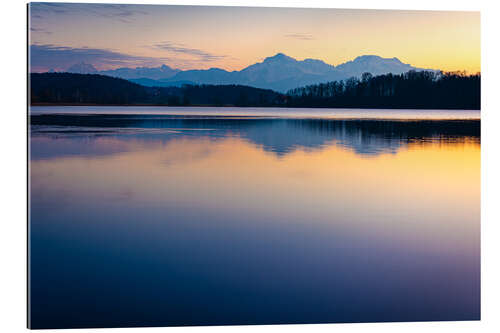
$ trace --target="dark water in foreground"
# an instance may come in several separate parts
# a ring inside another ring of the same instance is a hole
[[[318,117],[313,119],[287,117],[172,115],[82,114],[60,115],[32,115],[31,119],[30,210],[31,326],[37,328],[297,323],[456,320],[475,320],[480,318],[480,146],[479,120],[350,120]]]

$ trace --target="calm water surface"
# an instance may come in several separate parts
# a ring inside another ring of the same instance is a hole
[[[474,320],[480,318],[480,158],[479,113],[475,111],[329,110],[296,110],[232,109],[193,109],[137,108],[81,107],[32,107],[30,138],[30,219],[31,319],[33,328],[345,322],[445,320]]]
[[[126,107],[118,106],[60,106],[58,107],[46,106],[31,107],[31,114],[99,114],[142,115],[146,114],[153,115],[171,115],[210,116],[251,116],[268,117],[291,118],[368,119],[400,119],[404,120],[413,119],[480,119],[480,110],[409,110],[387,109],[354,109],[298,108],[248,108],[226,107],[222,108],[212,107],[150,107],[144,106],[138,107],[130,106]]]

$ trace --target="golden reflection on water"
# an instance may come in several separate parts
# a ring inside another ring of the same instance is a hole
[[[334,227],[341,232],[366,234],[390,241],[403,243],[430,250],[452,249],[466,253],[475,252],[479,245],[480,193],[480,145],[476,140],[411,142],[393,154],[381,154],[367,157],[333,143],[314,150],[299,148],[281,156],[238,137],[214,140],[207,138],[181,138],[163,142],[156,141],[124,140],[112,137],[95,138],[94,145],[115,148],[117,152],[98,156],[70,156],[36,160],[31,161],[31,196],[49,201],[63,200],[71,206],[83,201],[97,204],[122,205],[128,209],[174,205],[180,210],[217,211],[252,217],[256,224],[273,223]]]

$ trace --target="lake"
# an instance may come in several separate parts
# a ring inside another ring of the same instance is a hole
[[[30,128],[29,280],[32,328],[46,328],[305,323],[455,320],[479,320],[480,312],[480,111],[432,110],[362,110],[121,107],[31,107]]]

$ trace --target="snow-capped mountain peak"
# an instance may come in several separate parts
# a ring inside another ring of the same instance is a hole
[[[133,80],[142,84],[163,86],[189,83],[196,84],[239,84],[285,92],[290,89],[307,85],[347,79],[351,77],[360,77],[364,73],[368,72],[374,75],[389,74],[399,74],[413,70],[425,70],[401,62],[397,57],[385,58],[375,55],[362,55],[344,63],[334,66],[326,63],[322,60],[309,58],[302,60],[298,60],[283,53],[278,53],[273,56],[268,57],[239,71],[228,71],[219,68],[184,70],[174,69],[164,64],[158,67],[117,68],[112,70],[98,71],[91,64],[81,63],[71,66],[67,71],[77,73],[96,73]]]

